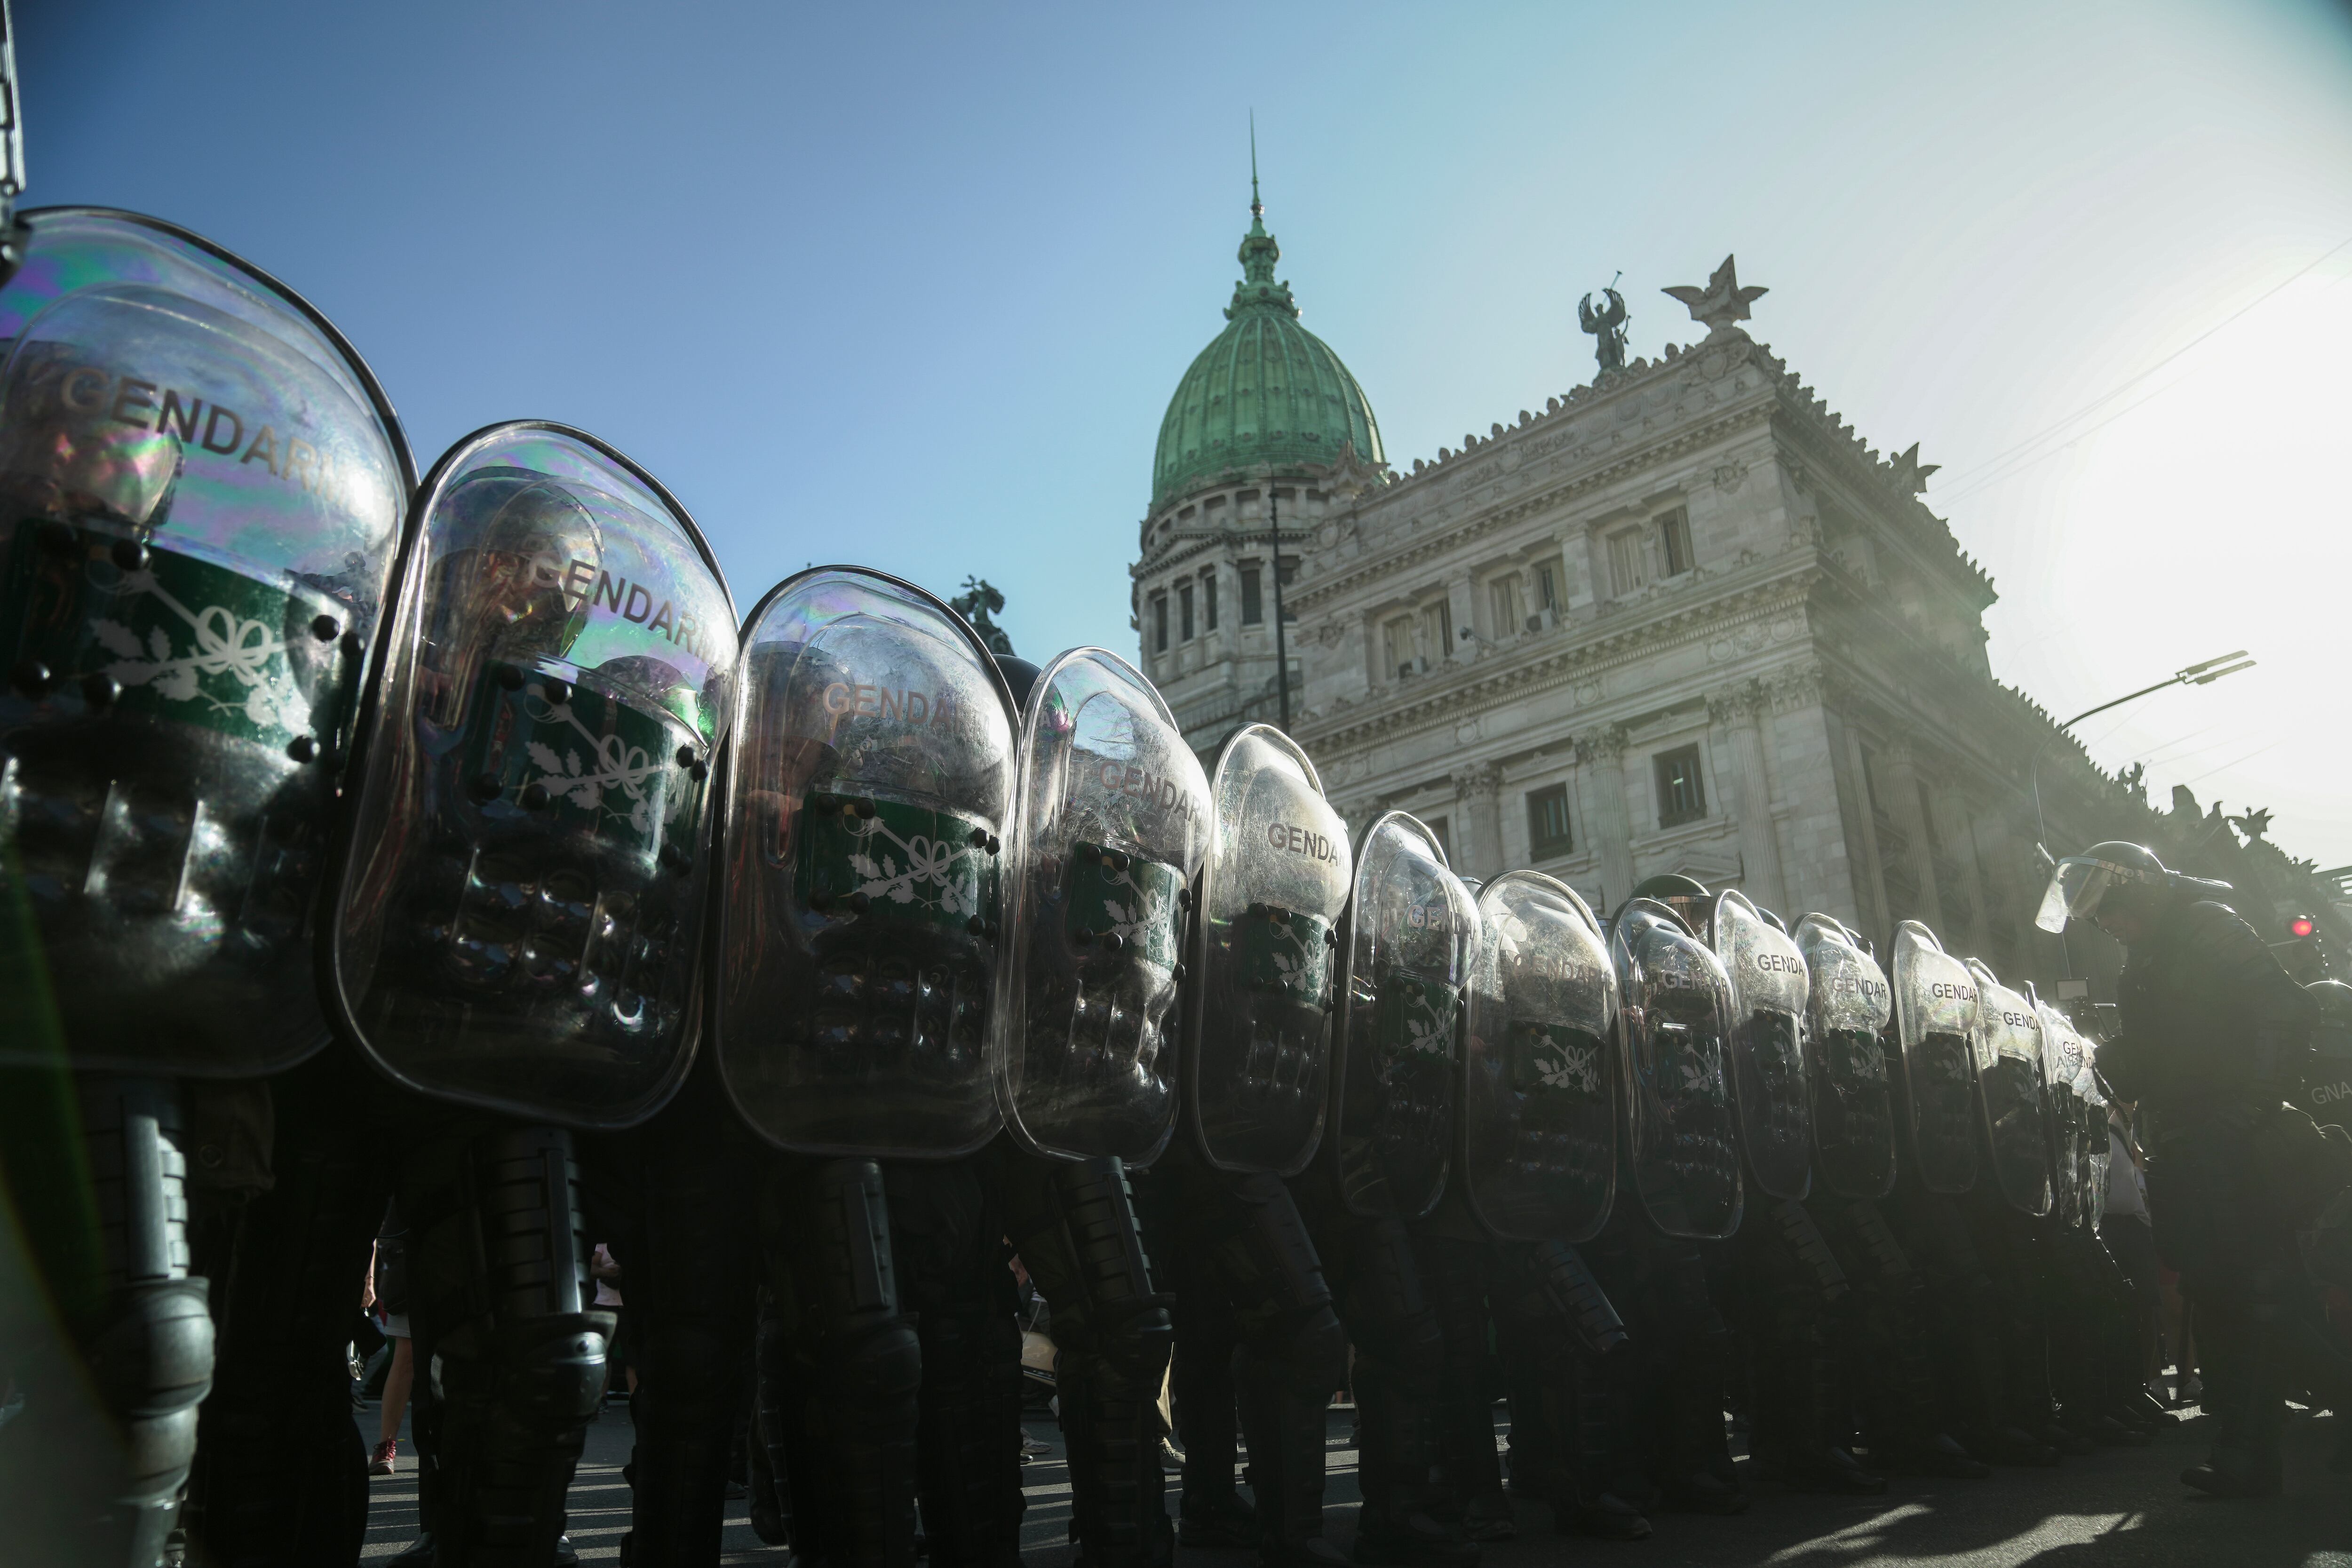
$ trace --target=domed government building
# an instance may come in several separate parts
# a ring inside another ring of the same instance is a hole
[[[2331,958],[2352,943],[2331,885],[2263,839],[2259,821],[2234,831],[2179,789],[2169,812],[2150,807],[2133,772],[2108,776],[2028,698],[1991,678],[1982,617],[1996,589],[1921,498],[1932,467],[1874,450],[1742,325],[1762,288],[1741,288],[1729,258],[1706,287],[1674,288],[1702,335],[1653,361],[1633,360],[1408,465],[1391,461],[1370,396],[1337,353],[1306,327],[1253,184],[1252,217],[1224,325],[1183,374],[1163,416],[1131,578],[1142,661],[1206,763],[1244,722],[1283,722],[1277,644],[1288,659],[1288,721],[1352,829],[1402,808],[1432,825],[1465,876],[1530,866],[1568,880],[1604,914],[1650,874],[1680,871],[1784,913],[1826,910],[1885,947],[1896,921],[1916,916],[2011,981],[2053,984],[2068,972],[2059,942],[2031,924],[2043,880],[2029,766],[2036,753],[2050,847],[2061,855],[2104,837],[2149,842],[2175,866],[2236,883],[2242,913],[2270,938],[2290,911],[2318,913]],[[2102,937],[2074,938],[2072,969],[2108,996],[2118,954]]]

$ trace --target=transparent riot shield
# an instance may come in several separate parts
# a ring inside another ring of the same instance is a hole
[[[1749,1174],[1761,1193],[1777,1200],[1802,1199],[1811,1188],[1811,1138],[1802,1022],[1809,1004],[1808,974],[1802,953],[1789,935],[1764,920],[1751,902],[1737,890],[1718,895],[1711,921],[1714,949],[1729,982],[1732,1003],[1728,1061],[1741,1144]]]
[[[1842,924],[1824,915],[1810,914],[1801,920],[1792,934],[1808,964],[1807,1058],[1815,1173],[1831,1192],[1846,1198],[1876,1200],[1891,1193],[1896,1175],[1895,1112],[1885,1051],[1892,1006],[1890,984],[1883,972]]]
[[[363,777],[341,869],[329,968],[345,1030],[393,1079],[433,1097],[582,1129],[627,1126],[655,1112],[685,1073],[697,1034],[716,756],[731,721],[736,645],[733,606],[720,572],[692,520],[655,479],[595,437],[555,425],[518,421],[476,432],[446,453],[418,491],[382,682],[370,700]]]
[[[1307,1166],[1320,1142],[1327,1108],[1332,1012],[1336,1001],[1338,927],[1351,888],[1353,861],[1343,822],[1325,799],[1314,765],[1294,742],[1271,726],[1251,724],[1226,742],[1211,784],[1211,846],[1202,879],[1186,989],[1182,1101],[1189,1134],[1202,1157],[1218,1170],[1295,1175]]]
[[[1003,679],[971,627],[949,606],[912,584],[859,567],[825,567],[797,574],[771,591],[746,620],[723,852],[714,1037],[721,1074],[739,1110],[763,1136],[785,1149],[823,1156],[952,1158],[977,1150],[1002,1124],[985,1054],[1001,927],[1000,864],[1013,803],[1016,714]]]
[[[2095,1228],[2102,1216],[2112,1152],[2107,1117],[2108,1102],[2095,1069],[2096,1044],[2078,1032],[2084,1065],[2074,1083],[2075,1095],[2084,1123],[2083,1148],[2084,1197],[2083,1225]]]
[[[2063,1016],[2046,1003],[2036,1001],[2035,1011],[2040,1028],[2045,1119],[2050,1144],[2053,1210],[2062,1224],[2072,1226],[2083,1223],[2086,1198],[2084,1180],[2088,1173],[2087,1126],[2078,1084],[2084,1072],[2083,1043]]]
[[[1726,1238],[1739,1226],[1744,1197],[1726,1050],[1732,1006],[1729,984],[1717,958],[1670,908],[1649,899],[1633,899],[1612,922],[1611,951],[1621,994],[1633,1180],[1644,1209],[1656,1227],[1669,1236],[1699,1239]]]
[[[2041,1024],[2032,1000],[2001,984],[1988,967],[1973,960],[1969,966],[1979,991],[1973,1047],[1983,1126],[1992,1173],[2003,1196],[2017,1211],[2032,1215],[2048,1215],[2053,1206],[2052,1156],[2044,1105]]]
[[[1376,820],[1358,848],[1354,886],[1339,945],[1342,971],[1328,1141],[1344,1201],[1359,1215],[1412,1219],[1431,1212],[1443,1194],[1452,1158],[1461,997],[1476,934],[1476,908],[1429,829],[1407,813],[1391,812]]]
[[[990,1047],[998,1100],[1007,1125],[1025,1146],[1054,1158],[1119,1157],[1131,1165],[1149,1163],[1173,1131],[1176,1106],[1175,1006],[1185,911],[1208,845],[1210,813],[1208,782],[1165,703],[1149,681],[1117,656],[1095,647],[1066,651],[1042,671],[1029,696],[1018,748],[1019,772]]]
[[[1574,890],[1550,877],[1520,869],[1487,882],[1477,898],[1479,942],[1472,965],[1464,1037],[1462,1174],[1470,1210],[1488,1230],[1502,1239],[1577,1244],[1596,1236],[1608,1218],[1615,1190],[1617,1102],[1622,1092],[1615,977],[1598,921]]]
[[[201,1077],[261,1075],[296,1063],[329,1038],[316,984],[310,921],[327,868],[330,823],[415,470],[395,417],[369,371],[328,321],[277,281],[185,231],[124,213],[64,209],[31,213],[23,261],[0,293],[0,900],[21,908],[35,947],[0,959],[48,997],[73,1065]],[[51,1031],[18,1021],[0,1029],[0,1065],[55,1061]]]
[[[1974,1047],[1979,1001],[1977,983],[1963,962],[1945,952],[1931,929],[1914,920],[1898,924],[1891,956],[1894,1012],[1907,1103],[1905,1120],[1918,1176],[1928,1191],[1950,1195],[1969,1191],[1977,1181],[1979,1159],[1976,1129]]]

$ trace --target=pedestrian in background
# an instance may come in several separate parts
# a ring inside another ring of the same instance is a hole
[[[379,1236],[373,1247],[362,1308],[373,1307],[392,1350],[383,1382],[378,1437],[371,1455],[369,1474],[388,1477],[397,1472],[398,1434],[405,1416],[414,1382],[414,1345],[407,1314],[406,1235],[395,1205],[389,1205]]]

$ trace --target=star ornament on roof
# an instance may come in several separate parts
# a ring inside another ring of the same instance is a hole
[[[1911,495],[1925,492],[1929,477],[1940,469],[1940,465],[1921,463],[1919,459],[1919,444],[1915,442],[1907,450],[1893,458],[1891,462],[1895,479]]]
[[[1741,287],[1737,279],[1735,257],[1727,255],[1703,289],[1690,285],[1665,288],[1661,291],[1686,306],[1694,320],[1709,327],[1713,333],[1729,330],[1733,323],[1749,319],[1751,302],[1769,290],[1762,286]]]

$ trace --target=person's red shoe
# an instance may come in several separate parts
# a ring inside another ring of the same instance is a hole
[[[388,1437],[376,1445],[373,1451],[367,1471],[371,1476],[390,1476],[396,1472],[397,1439]]]

